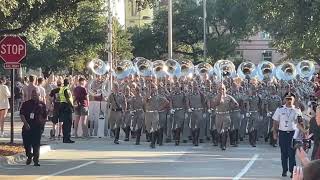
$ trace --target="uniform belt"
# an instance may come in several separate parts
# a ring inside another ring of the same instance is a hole
[[[183,108],[174,108],[173,110],[176,111],[185,109]]]
[[[231,112],[239,112],[241,110],[234,110]]]
[[[157,111],[160,113],[161,112],[168,112],[166,110]]]
[[[228,114],[229,112],[230,111],[227,111],[223,112],[216,112],[216,114]]]
[[[134,113],[138,111],[143,111],[143,109],[138,109],[130,111]]]
[[[279,130],[279,132],[288,133],[294,132],[294,130],[290,131],[285,131]]]
[[[152,111],[145,111],[148,112],[160,112],[156,110]]]
[[[249,111],[249,113],[255,113],[259,111],[257,111]]]
[[[121,112],[123,110],[113,109],[112,110],[112,111],[117,112]]]
[[[192,108],[193,111],[202,110],[205,108]]]

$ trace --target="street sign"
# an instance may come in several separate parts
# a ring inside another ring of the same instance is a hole
[[[20,62],[26,57],[27,48],[26,45],[25,37],[15,36],[5,36],[0,38],[0,58],[5,62],[4,67],[6,69],[11,69],[11,94],[14,94],[14,90],[13,92],[15,86],[14,69],[20,68],[21,66]],[[14,120],[13,122],[14,116],[14,96],[11,96],[10,104],[11,110],[11,114],[10,141],[13,145],[14,139]]]
[[[5,63],[4,66],[5,69],[17,69],[21,68],[21,64],[19,63]]]
[[[5,36],[1,38],[0,43],[0,54],[1,60],[2,58],[4,62],[10,64],[16,64],[21,62],[26,56],[26,49],[27,49],[25,40],[24,39],[23,41],[24,37],[16,36]]]

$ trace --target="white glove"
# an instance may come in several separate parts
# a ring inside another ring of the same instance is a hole
[[[250,117],[250,113],[246,113],[246,117]]]
[[[208,113],[212,113],[212,110],[210,109],[208,109]]]
[[[170,109],[170,114],[174,114],[175,110],[174,109]]]
[[[188,112],[192,112],[193,110],[193,108],[189,108],[188,111]]]

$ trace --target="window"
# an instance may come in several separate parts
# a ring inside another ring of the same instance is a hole
[[[264,61],[268,61],[272,62],[272,51],[264,51],[262,54],[262,60]]]
[[[266,32],[262,32],[261,34],[261,38],[264,40],[271,40],[270,34]]]
[[[243,59],[243,50],[236,50],[236,58],[240,58]]]

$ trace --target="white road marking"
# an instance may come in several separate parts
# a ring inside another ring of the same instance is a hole
[[[41,180],[48,179],[53,176],[59,175],[64,173],[70,171],[81,168],[82,167],[87,166],[96,162],[97,161],[92,161],[85,163],[75,167],[63,170],[49,175],[40,177],[41,178],[35,179],[37,180]]]
[[[255,154],[248,163],[233,179],[234,180],[239,180],[242,176],[246,174],[247,172],[257,159],[259,156],[259,154]]]

